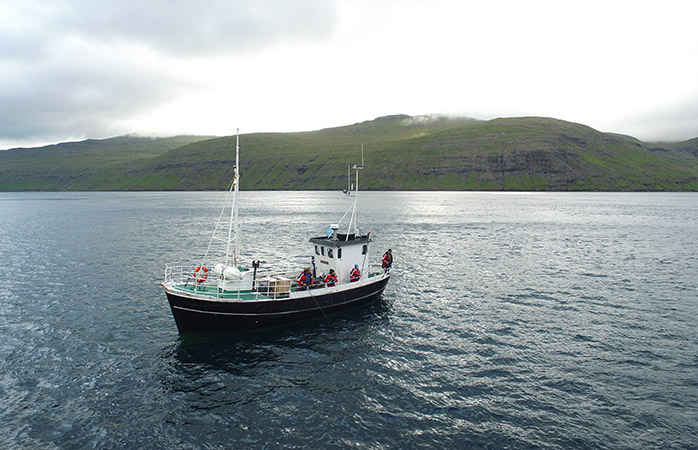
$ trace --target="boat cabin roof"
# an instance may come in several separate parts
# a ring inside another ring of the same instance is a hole
[[[329,247],[338,247],[362,244],[370,242],[370,234],[357,236],[352,233],[347,236],[347,234],[337,233],[335,239],[335,235],[328,237],[326,236],[314,237],[309,240],[312,243]]]

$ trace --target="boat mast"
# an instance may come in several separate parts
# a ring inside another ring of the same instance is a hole
[[[225,265],[228,266],[230,258],[231,242],[233,242],[233,253],[232,258],[234,267],[238,267],[238,203],[239,181],[239,129],[236,130],[236,145],[233,188],[233,197],[231,209],[231,215],[229,225]]]
[[[358,201],[359,179],[359,170],[364,169],[363,160],[364,160],[363,155],[363,143],[361,146],[361,165],[354,165],[354,169],[356,169],[355,190],[355,197],[353,209],[353,214],[352,220],[354,224],[354,232],[355,236],[358,236],[358,216],[357,205]]]

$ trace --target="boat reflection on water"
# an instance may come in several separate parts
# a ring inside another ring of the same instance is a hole
[[[280,327],[236,333],[225,332],[181,335],[177,341],[160,352],[160,356],[169,368],[166,383],[171,389],[179,390],[177,380],[181,379],[181,390],[191,390],[191,382],[198,374],[222,372],[245,377],[254,377],[266,368],[282,365],[306,364],[309,360],[318,365],[365,356],[356,346],[356,336],[369,340],[389,320],[392,313],[392,302],[385,300],[329,317]],[[365,351],[373,351],[373,346],[368,346]]]

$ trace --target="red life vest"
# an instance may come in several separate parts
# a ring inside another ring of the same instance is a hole
[[[350,274],[350,282],[358,281],[360,279],[361,275],[361,273],[359,269],[358,268],[354,268]]]
[[[324,282],[325,282],[327,286],[333,286],[337,283],[338,279],[336,275],[334,274],[329,274],[325,277]]]
[[[310,286],[312,283],[312,277],[310,273],[306,273],[304,272],[300,274],[298,281],[299,285],[304,286]]]
[[[392,264],[392,255],[386,252],[383,257],[382,262],[382,266],[383,268],[387,268],[391,266]]]

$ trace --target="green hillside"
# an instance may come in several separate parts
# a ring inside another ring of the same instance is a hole
[[[165,138],[154,138],[126,136],[100,140],[89,140],[59,144],[38,148],[23,148],[0,151],[0,190],[5,191],[40,190],[111,190],[111,184],[129,169],[172,149],[195,142],[212,138],[208,136],[181,136]]]
[[[389,116],[349,126],[300,133],[258,133],[240,136],[242,189],[340,189],[346,186],[347,164],[360,163],[362,143],[366,168],[362,174],[362,189],[387,190],[509,190],[698,191],[698,139],[672,144],[649,144],[627,136],[600,132],[583,125],[547,118],[511,118],[480,121],[464,118]],[[183,137],[144,141],[129,137],[0,152],[0,190],[213,190],[226,188],[232,177],[235,136],[216,138]]]

